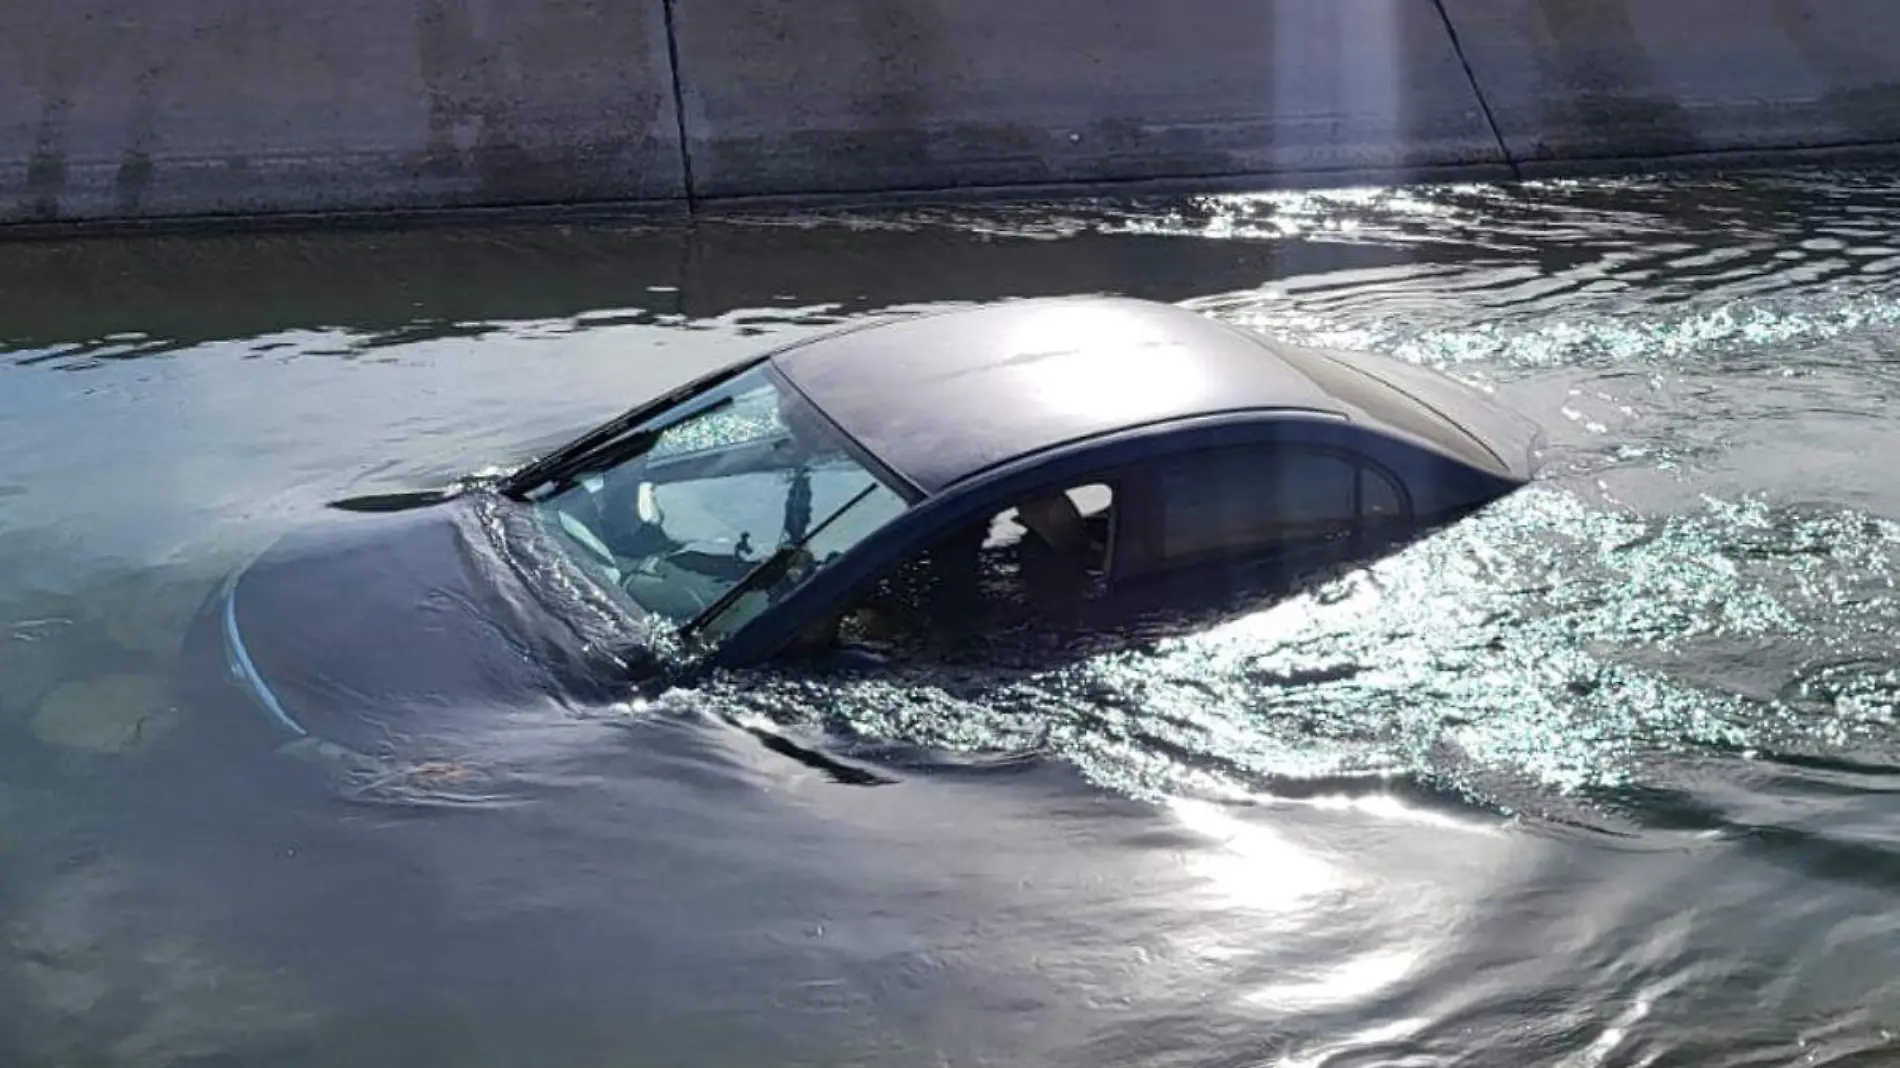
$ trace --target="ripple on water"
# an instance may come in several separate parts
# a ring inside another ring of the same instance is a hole
[[[65,675],[65,646],[51,624],[40,621],[25,621],[0,632],[0,721],[20,721],[26,718],[44,695]]]
[[[1111,790],[1168,800],[1186,824],[1242,846],[1224,806],[1196,806],[1183,795],[1368,808],[1420,796],[1621,830],[1626,817],[1659,852],[1719,837],[1732,864],[1619,872],[1597,847],[1492,872],[1473,893],[1474,927],[1417,960],[1405,941],[1444,917],[1423,911],[1371,929],[1330,911],[1322,922],[1340,941],[1249,988],[1276,1019],[1317,1021],[1287,1063],[1471,1060],[1475,1035],[1514,1064],[1572,1051],[1575,1062],[1822,1063],[1890,1052],[1891,893],[1899,883],[1889,800],[1900,778],[1900,604],[1893,589],[1900,499],[1884,489],[1900,332],[1900,200],[1889,178],[1569,182],[1319,192],[823,216],[792,225],[920,233],[918,263],[941,261],[942,230],[981,234],[985,270],[920,272],[895,296],[858,278],[797,278],[796,292],[735,301],[719,291],[718,256],[683,256],[697,291],[650,303],[622,285],[523,305],[502,289],[417,311],[403,285],[380,281],[291,316],[197,322],[74,341],[63,323],[14,339],[4,374],[74,373],[46,401],[84,416],[82,390],[103,387],[152,405],[292,363],[314,406],[276,409],[271,426],[317,470],[449,471],[459,450],[559,424],[579,398],[621,391],[635,366],[563,359],[560,389],[539,391],[499,369],[574,334],[691,363],[727,342],[808,331],[913,300],[1122,285],[1162,289],[1227,322],[1301,340],[1384,351],[1492,389],[1552,426],[1553,478],[1384,560],[1204,631],[1004,669],[904,670],[830,680],[765,672],[728,676],[654,705],[758,716],[904,767],[1005,769],[1065,759]],[[0,751],[57,777],[44,798],[0,774],[0,852],[11,846],[1,991],[26,1011],[0,1015],[49,1064],[221,1061],[309,1022],[293,985],[225,954],[151,872],[44,848],[77,798],[120,816],[131,755],[158,780],[193,746],[157,680],[198,592],[115,578],[55,611],[0,612]],[[494,784],[458,764],[371,765],[312,743],[280,755],[312,759],[359,799],[494,808]],[[1133,1016],[1164,1036],[1108,1051],[1260,1060],[1258,1018],[1228,1033],[1206,999],[1174,1019]],[[402,414],[366,447],[357,401],[400,364],[439,416]],[[196,376],[132,380],[123,361],[188,347]],[[212,465],[195,521],[257,495]],[[140,457],[209,445],[161,435],[112,450],[136,478]],[[97,502],[66,516],[66,528],[148,521]],[[1121,273],[1042,270],[1105,250],[1136,265]],[[126,315],[162,320],[184,286],[163,270],[163,295]],[[1754,876],[1757,861],[1793,874],[1798,894]],[[63,485],[22,455],[19,485]],[[1283,938],[1254,919],[1243,954]],[[364,314],[376,293],[396,293],[403,307]],[[726,257],[752,271],[772,267],[766,253]],[[258,478],[297,481],[267,457]],[[698,886],[675,884],[667,896],[691,906]],[[256,843],[206,821],[248,856]],[[432,840],[478,850],[454,830]],[[1050,968],[1084,966],[1054,948]]]
[[[91,624],[97,633],[126,652],[168,663],[179,652],[190,620],[204,599],[208,584],[200,582],[146,580],[114,584],[110,597],[103,597],[87,605],[92,614]]]
[[[1782,704],[1793,715],[1824,726],[1840,744],[1845,744],[1852,735],[1870,731],[1884,734],[1900,723],[1900,663],[1890,658],[1860,657],[1809,664],[1798,670],[1778,695]]]
[[[316,1018],[281,975],[220,958],[213,945],[169,923],[166,895],[118,862],[100,859],[54,877],[2,930],[0,944],[17,964],[11,979],[18,984],[15,1006],[33,1010],[13,1017],[27,1028],[19,1036],[26,1048],[47,1063],[162,1065],[193,1063],[195,1058],[244,1059],[236,1053],[304,1030]]]
[[[113,674],[69,681],[56,687],[41,702],[28,727],[35,738],[52,748],[93,755],[124,755],[139,752],[162,742],[179,725],[180,709],[167,681],[159,677],[133,674]]]
[[[1559,488],[1540,485],[1382,561],[1207,631],[1041,669],[945,676],[922,670],[819,683],[768,676],[712,688],[705,696],[868,742],[893,740],[947,750],[1040,750],[1072,760],[1108,786],[1141,794],[1299,788],[1304,781],[1413,782],[1509,811],[1566,810],[1565,796],[1633,785],[1666,771],[1668,754],[1731,753],[1763,748],[1829,751],[1886,729],[1895,691],[1883,648],[1900,617],[1890,581],[1900,540],[1893,525],[1864,515],[1714,499],[1685,514],[1653,518],[1591,505]],[[1820,671],[1798,662],[1803,650],[1825,647],[1875,655]],[[1698,666],[1740,661],[1769,676],[1757,685]]]

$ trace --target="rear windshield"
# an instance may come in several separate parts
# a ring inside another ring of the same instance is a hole
[[[1485,470],[1496,469],[1500,460],[1463,428],[1441,416],[1399,388],[1371,374],[1320,353],[1287,346],[1276,350],[1285,361],[1313,380],[1330,395],[1381,422],[1423,440],[1468,463]]]

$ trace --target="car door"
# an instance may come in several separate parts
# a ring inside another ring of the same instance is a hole
[[[1118,538],[1117,480],[1091,476],[1025,488],[985,500],[954,527],[926,540],[879,571],[836,610],[807,631],[801,643],[811,649],[868,644],[894,646],[955,645],[981,634],[988,640],[1060,621],[1073,621],[1102,590]]]

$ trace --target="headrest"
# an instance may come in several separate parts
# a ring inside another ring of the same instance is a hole
[[[1072,499],[1064,492],[1026,502],[1017,507],[1018,520],[1028,529],[1040,537],[1053,548],[1064,551],[1079,551],[1087,547],[1088,539],[1085,525],[1079,510]]]

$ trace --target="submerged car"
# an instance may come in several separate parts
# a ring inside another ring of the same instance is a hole
[[[937,593],[902,603],[942,621],[986,628],[983,600],[999,586],[1068,608],[1051,614],[1073,620],[1119,600],[1150,603],[1240,581],[1253,566],[1322,546],[1364,549],[1446,522],[1513,491],[1537,474],[1539,429],[1453,379],[1390,358],[1286,345],[1179,307],[1122,298],[1027,299],[869,323],[788,344],[716,371],[634,409],[496,481],[382,510],[352,513],[285,539],[229,580],[203,611],[191,647],[287,731],[372,747],[392,729],[427,732],[474,704],[509,712],[554,703],[609,701],[655,664],[660,643],[692,663],[735,666],[830,652],[877,633],[876,618],[893,616],[892,590],[923,584]]]

